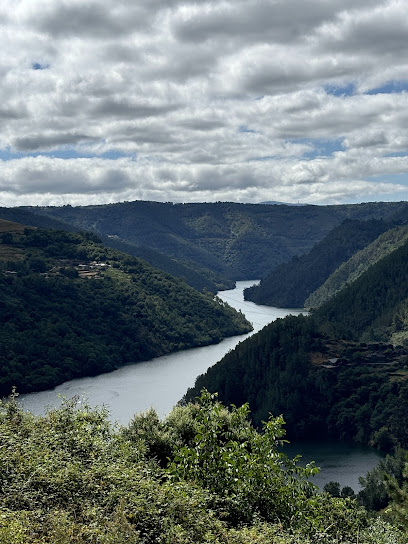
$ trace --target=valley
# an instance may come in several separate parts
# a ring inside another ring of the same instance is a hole
[[[198,397],[210,411],[225,413],[208,399],[219,399],[239,422],[235,410],[247,410],[252,424],[266,442],[267,420],[276,429],[284,423],[289,440],[349,441],[377,449],[387,456],[363,478],[358,503],[373,510],[398,504],[397,491],[408,486],[404,473],[408,434],[405,422],[408,415],[408,243],[406,237],[408,210],[406,202],[319,207],[302,206],[214,204],[188,205],[136,202],[101,206],[48,208],[0,209],[0,277],[3,326],[1,330],[0,383],[3,396],[16,384],[19,392],[40,391],[67,382],[69,393],[78,394],[72,379],[87,376],[123,376],[130,393],[129,400],[106,381],[107,389],[130,406],[138,392],[129,379],[130,362],[142,370],[153,357],[156,375],[179,352],[195,373],[184,383],[185,369],[169,366],[164,388],[155,382],[151,394],[137,372],[147,403],[157,391],[163,398],[173,379],[178,388],[164,412],[164,424],[145,403],[145,415],[135,416],[124,433],[143,433],[144,418],[153,418],[148,427],[154,435],[144,438],[148,448],[162,448],[154,436],[168,425],[172,405],[183,397],[174,410],[196,410]],[[262,278],[259,287],[250,288],[236,311],[227,294],[214,297],[216,291],[255,274]],[[258,304],[294,307],[288,316],[288,310],[254,305],[257,312],[276,312],[277,319],[263,327],[253,318],[255,333],[245,316],[253,292]],[[194,367],[196,346],[221,349],[212,361],[205,360],[203,368]],[[170,468],[178,472],[177,463],[188,451],[182,448],[175,456]],[[345,486],[341,493],[351,498],[353,492]],[[140,258],[143,252],[157,267]],[[59,229],[43,229],[48,221]],[[394,477],[392,490],[385,482]],[[337,494],[335,484],[326,489]],[[308,304],[309,316],[301,309]],[[177,269],[177,279],[169,272]]]

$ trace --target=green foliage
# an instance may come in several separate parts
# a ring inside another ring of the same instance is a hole
[[[280,419],[271,420],[265,435],[258,434],[249,424],[247,406],[228,411],[205,392],[198,403],[180,407],[163,422],[158,422],[152,412],[139,416],[127,428],[116,428],[109,424],[105,409],[91,409],[86,402],[74,399],[38,418],[23,411],[14,398],[0,405],[0,542],[7,544],[113,544],[132,543],[155,544],[254,543],[296,544],[305,543],[402,544],[399,533],[383,522],[370,523],[365,513],[355,502],[318,494],[304,482],[305,471],[294,470],[296,464],[279,453],[282,431]],[[168,468],[160,468],[150,447],[165,432],[171,453]],[[191,466],[185,479],[180,475],[191,457],[177,451],[179,444],[197,451],[201,466],[198,472]],[[229,464],[215,458],[220,453],[236,466],[241,485],[230,478]],[[221,480],[229,486],[229,494],[216,481],[216,475],[204,472],[204,464],[211,471],[216,469]],[[247,455],[253,472],[242,464],[242,455]],[[202,427],[205,420],[211,425],[211,430]],[[203,432],[192,437],[192,429]],[[233,507],[235,518],[227,517]],[[245,496],[246,508],[240,502]],[[232,451],[239,457],[235,461]]]
[[[327,279],[318,289],[311,294],[305,302],[305,307],[310,308],[317,308],[332,297],[343,288],[350,284],[360,277],[369,267],[376,263],[406,242],[408,235],[408,225],[393,228],[380,235],[376,240],[363,249],[354,254],[349,260],[341,264]]]
[[[331,495],[331,496],[336,497],[340,497],[340,486],[339,482],[329,481],[331,482],[326,483],[324,486],[323,490]]]
[[[309,295],[324,283],[327,278],[345,261],[349,259],[356,252],[370,243],[389,227],[386,222],[374,220],[362,222],[358,221],[346,220],[341,225],[336,227],[321,241],[312,248],[309,252],[277,267],[262,280],[260,284],[249,288],[245,290],[245,298],[260,304],[282,307],[299,308],[305,306],[305,302]]]
[[[21,259],[14,263],[17,275],[0,275],[0,298],[3,326],[0,331],[0,396],[9,394],[13,385],[26,392],[50,388],[69,379],[113,370],[124,364],[136,362],[182,349],[216,343],[226,336],[248,332],[251,328],[244,316],[210,294],[202,294],[189,287],[183,282],[163,273],[139,259],[106,248],[95,235],[41,230],[28,229],[15,240],[21,251]],[[94,267],[95,279],[81,278],[78,271],[95,261],[105,266]]]
[[[224,499],[227,519],[236,523],[240,521],[251,522],[258,516],[264,519],[295,524],[301,503],[305,509],[309,497],[316,491],[307,481],[308,477],[318,471],[312,466],[303,469],[277,450],[283,445],[283,418],[271,418],[264,426],[262,435],[258,434],[248,423],[249,408],[246,404],[237,409],[234,405],[229,413],[220,403],[214,401],[216,396],[204,391],[198,401],[200,408],[195,417],[196,433],[193,444],[180,448],[176,454],[168,469],[172,480],[187,480],[207,489]]]
[[[386,511],[388,518],[391,519],[394,524],[405,530],[408,530],[408,463],[406,462],[404,466],[402,483],[398,482],[397,478],[393,477],[388,474],[386,474],[385,482],[390,501]]]

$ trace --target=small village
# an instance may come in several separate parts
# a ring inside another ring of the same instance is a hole
[[[52,276],[62,275],[70,277],[78,277],[84,279],[100,279],[102,276],[102,272],[112,267],[111,265],[104,262],[91,261],[78,263],[76,260],[64,259],[59,259],[50,270],[38,273],[45,278],[48,278]],[[3,274],[10,277],[17,276],[18,272],[14,270],[4,270]]]

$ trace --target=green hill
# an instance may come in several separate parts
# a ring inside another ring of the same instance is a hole
[[[0,330],[0,395],[8,394],[14,384],[22,392],[46,389],[73,378],[110,371],[122,365],[147,359],[177,350],[218,342],[224,337],[247,332],[252,328],[243,316],[225,304],[191,288],[183,281],[164,273],[141,260],[105,247],[95,235],[26,228],[11,222],[0,221],[0,315],[2,326]]]
[[[234,282],[216,273],[205,267],[198,270],[198,266],[193,269],[175,260],[160,252],[145,246],[137,245],[133,243],[122,240],[116,236],[110,236],[99,234],[105,246],[107,246],[140,258],[146,261],[153,266],[162,270],[176,277],[183,279],[192,287],[201,291],[207,290],[216,293],[220,288],[224,289],[233,288]],[[45,215],[36,214],[24,209],[18,208],[8,208],[0,207],[0,219],[9,220],[29,226],[44,228],[49,228],[71,232],[78,232],[82,229],[73,225]]]
[[[408,338],[408,317],[407,313],[408,295],[408,242],[405,240],[404,244],[374,264],[363,274],[350,285],[321,306],[315,313],[316,318],[324,329],[338,337],[356,339],[363,341],[391,341],[396,333],[402,340]]]
[[[244,294],[245,298],[259,304],[281,307],[294,308],[304,308],[307,297],[323,283],[343,262],[347,260],[357,251],[370,243],[389,227],[386,222],[375,220],[363,221],[345,220],[342,224],[336,227],[321,241],[314,246],[309,252],[277,267],[257,285],[246,289]]]
[[[162,253],[205,276],[210,269],[216,285],[220,285],[221,278],[232,280],[263,278],[280,264],[288,261],[294,256],[306,253],[332,230],[346,219],[362,220],[375,219],[389,221],[397,214],[404,214],[408,203],[371,203],[336,206],[298,206],[225,203],[227,202],[188,204],[181,204],[135,201],[107,205],[76,207],[69,206],[28,208],[24,210],[57,219],[75,226],[80,229],[95,232],[100,235],[116,236],[122,241],[149,248]]]
[[[319,437],[329,435],[335,438],[350,439],[388,449],[398,444],[408,449],[408,431],[406,425],[408,414],[408,241],[372,266],[354,282],[340,292],[308,317],[290,317],[274,322],[238,346],[197,380],[194,388],[188,392],[186,399],[194,398],[204,386],[211,391],[217,391],[224,402],[238,404],[249,402],[253,409],[254,421],[258,424],[266,418],[269,412],[276,414],[283,413],[291,436]]]
[[[350,259],[339,266],[318,289],[311,294],[305,302],[305,308],[317,308],[332,297],[344,287],[354,281],[359,277],[371,266],[393,251],[408,240],[408,225],[393,228],[380,235],[377,239],[366,247],[354,254]]]

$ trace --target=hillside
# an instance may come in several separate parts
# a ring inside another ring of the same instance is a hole
[[[187,400],[193,400],[204,386],[211,392],[217,391],[222,402],[236,404],[249,402],[253,409],[253,420],[258,426],[270,414],[282,414],[287,424],[289,439],[321,439],[327,437],[334,439],[352,440],[390,450],[396,443],[408,449],[408,436],[405,422],[408,415],[407,348],[394,348],[388,344],[361,345],[357,342],[334,339],[323,335],[314,320],[308,317],[288,317],[271,324],[239,345],[219,362],[196,380],[196,384],[186,395]]]
[[[339,337],[369,341],[374,340],[393,341],[396,334],[401,342],[408,338],[408,271],[407,267],[408,257],[408,241],[372,266],[350,285],[321,306],[314,314],[324,330]]]
[[[192,400],[204,386],[211,391],[217,391],[224,402],[238,404],[250,402],[255,423],[260,424],[270,412],[274,414],[283,413],[291,436],[320,436],[329,435],[335,438],[348,439],[392,449],[397,443],[408,449],[408,434],[405,422],[408,417],[408,268],[408,241],[400,247],[371,267],[352,284],[344,289],[308,317],[290,317],[274,322],[238,346],[197,380],[194,389],[189,391],[186,398]],[[397,341],[405,346],[394,345]]]
[[[307,253],[299,257],[292,258],[289,262],[282,264],[276,268],[267,276],[261,280],[260,284],[246,289],[244,293],[245,299],[259,304],[290,308],[303,308],[306,300],[310,294],[323,284],[326,279],[345,261],[346,261],[357,251],[367,246],[390,226],[383,221],[373,220],[363,221],[345,220],[342,224],[334,228],[323,240],[318,243]]]
[[[302,468],[282,452],[284,431],[281,418],[269,418],[261,435],[250,425],[248,406],[228,410],[207,393],[203,393],[197,403],[177,408],[162,422],[153,410],[136,416],[126,428],[114,428],[109,424],[105,409],[89,409],[86,403],[66,402],[61,409],[51,411],[41,418],[22,411],[14,398],[0,406],[0,418],[2,482],[0,498],[0,541],[4,544],[171,544],[249,544],[253,543],[294,544],[404,544],[408,535],[381,519],[373,519],[354,501],[319,493],[308,479],[317,470],[312,466]]]
[[[334,273],[330,275],[324,283],[305,300],[305,308],[317,308],[332,297],[344,287],[354,281],[359,277],[371,266],[406,242],[408,238],[408,225],[396,227],[387,231],[379,236],[376,240],[363,249],[354,254],[350,259],[339,266]]]
[[[11,222],[0,221],[0,297],[2,326],[0,330],[0,395],[9,394],[14,384],[22,392],[46,389],[73,378],[110,371],[122,365],[147,359],[181,349],[219,342],[223,337],[247,332],[252,328],[242,315],[210,295],[204,295],[139,259],[105,247],[95,235],[27,228]]]
[[[122,240],[116,236],[99,235],[102,240],[104,245],[142,259],[146,261],[153,266],[162,270],[176,277],[183,279],[192,287],[201,291],[205,290],[215,293],[222,288],[226,289],[233,288],[234,282],[223,276],[214,272],[203,266],[199,271],[197,266],[193,269],[177,261],[158,251],[145,246],[136,245],[133,243]],[[71,232],[78,232],[82,229],[73,225],[45,215],[36,214],[24,209],[18,208],[8,208],[0,207],[0,219],[9,220],[29,226],[44,228],[49,228]]]
[[[347,219],[363,220],[374,219],[390,220],[397,214],[404,214],[408,206],[407,202],[393,203],[371,203],[337,206],[301,206],[219,203],[179,204],[136,201],[107,205],[76,207],[69,206],[29,208],[24,209],[42,215],[46,215],[73,225],[83,230],[89,230],[105,236],[117,236],[120,240],[159,251],[201,273],[205,269],[210,269],[214,274],[234,280],[260,278],[266,276],[276,266],[308,251],[334,228]]]

